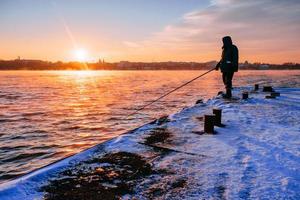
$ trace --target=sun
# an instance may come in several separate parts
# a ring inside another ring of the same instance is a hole
[[[88,58],[88,54],[87,50],[82,48],[77,48],[79,49],[75,49],[73,52],[73,55],[75,60],[81,62],[87,62]]]

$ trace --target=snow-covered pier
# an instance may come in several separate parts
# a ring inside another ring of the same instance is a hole
[[[0,200],[10,199],[119,199],[227,199],[300,199],[300,88],[275,88],[276,92],[281,92],[279,97],[268,99],[264,97],[269,94],[261,91],[252,91],[253,87],[235,88],[234,95],[240,99],[227,100],[217,97],[183,110],[177,113],[151,123],[66,159],[43,168],[13,181],[0,185]],[[212,114],[212,108],[222,109],[222,122],[226,127],[215,127],[216,134],[203,134],[203,115]],[[241,98],[244,91],[249,91],[249,98],[244,100]]]

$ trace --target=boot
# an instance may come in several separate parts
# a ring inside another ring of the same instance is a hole
[[[229,99],[233,96],[232,95],[231,89],[226,89],[226,94],[223,95],[223,98]]]
[[[232,94],[231,87],[230,89],[226,89],[226,94],[228,97],[229,98],[233,97],[232,96]]]

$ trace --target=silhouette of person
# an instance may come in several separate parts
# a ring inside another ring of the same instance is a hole
[[[221,60],[219,62],[216,66],[216,70],[217,70],[221,69],[223,82],[225,86],[226,90],[226,94],[223,95],[224,98],[231,98],[232,96],[232,91],[231,93],[232,87],[232,81],[234,73],[238,71],[238,64],[239,56],[238,49],[232,42],[232,40],[230,36],[226,36],[222,38],[223,42],[223,45],[222,50],[223,48]]]

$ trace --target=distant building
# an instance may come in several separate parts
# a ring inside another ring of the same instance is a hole
[[[98,62],[100,64],[105,64],[105,60],[103,59],[99,59]]]
[[[263,70],[264,69],[269,69],[269,65],[267,64],[261,64],[259,67],[259,69]]]
[[[118,68],[124,68],[129,67],[130,63],[129,61],[120,61],[117,65]]]

